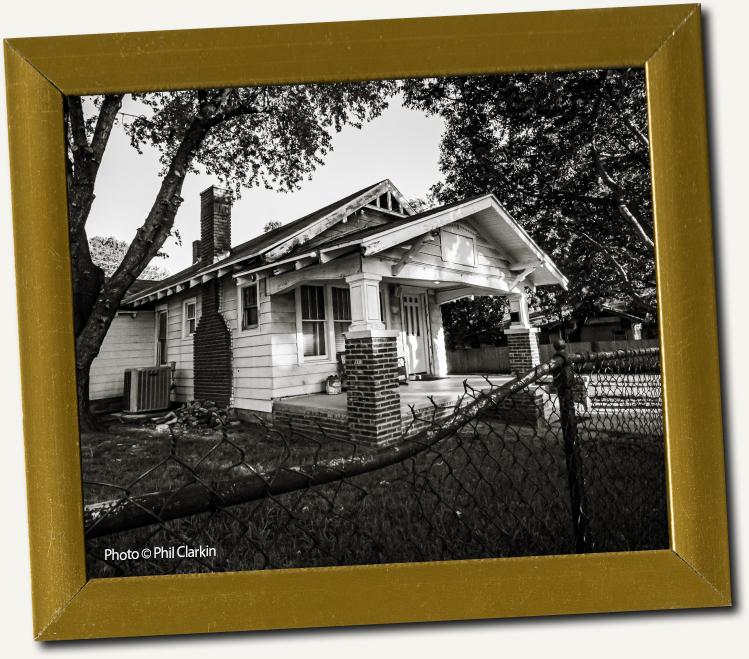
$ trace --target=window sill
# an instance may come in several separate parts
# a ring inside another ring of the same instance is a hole
[[[333,364],[331,365],[337,364],[337,360],[329,358],[327,355],[323,357],[303,357],[299,360],[299,364]]]
[[[259,327],[254,327],[243,329],[239,329],[233,330],[237,336],[253,336],[262,334],[261,328]]]

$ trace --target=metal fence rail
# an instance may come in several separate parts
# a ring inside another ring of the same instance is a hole
[[[354,442],[326,437],[322,428],[315,436],[294,434],[289,428],[261,426],[251,433],[222,424],[220,436],[196,443],[172,427],[155,460],[113,483],[84,480],[84,516],[89,576],[108,576],[395,562],[661,548],[668,544],[660,379],[657,348],[568,355],[561,344],[553,358],[520,378],[501,386],[469,387],[456,404],[433,404],[429,411],[412,411],[414,426],[424,429],[388,447],[368,448]],[[166,547],[166,555],[125,555],[128,549]],[[173,547],[192,547],[197,555],[168,555]]]

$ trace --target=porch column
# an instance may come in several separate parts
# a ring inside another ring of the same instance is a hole
[[[375,445],[387,444],[397,440],[401,434],[401,415],[398,379],[397,340],[398,332],[386,330],[380,311],[379,288],[381,276],[367,273],[360,273],[345,278],[350,288],[352,322],[345,336],[346,343],[345,354],[346,363],[348,427],[352,440]]]
[[[348,331],[377,330],[385,330],[385,325],[381,316],[379,290],[379,286],[382,276],[369,273],[358,273],[345,278],[350,290],[352,322]]]
[[[508,340],[510,370],[521,376],[536,366],[540,364],[540,358],[537,334],[539,330],[530,325],[528,305],[524,294],[509,296],[511,325],[505,332]]]

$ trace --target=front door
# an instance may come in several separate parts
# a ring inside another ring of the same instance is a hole
[[[403,326],[405,337],[405,347],[409,373],[425,373],[428,369],[427,340],[426,334],[425,315],[426,296],[421,292],[416,294],[406,294],[402,295]]]

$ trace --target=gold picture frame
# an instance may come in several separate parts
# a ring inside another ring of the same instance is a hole
[[[719,606],[731,604],[713,253],[700,12],[698,4],[632,8],[97,35],[6,40],[5,49],[32,576],[34,635],[39,640],[171,634]],[[415,77],[433,75],[645,66],[649,107],[670,520],[670,550],[150,577],[86,579],[84,548],[64,162],[63,95],[296,82]]]

